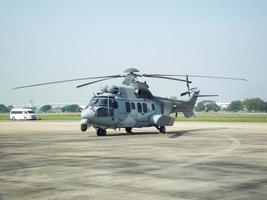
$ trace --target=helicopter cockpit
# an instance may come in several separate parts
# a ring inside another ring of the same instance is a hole
[[[117,102],[113,96],[94,96],[90,101],[87,107],[87,108],[89,107],[96,112],[96,116],[99,117],[115,116],[114,115],[114,109],[118,107],[118,103]]]

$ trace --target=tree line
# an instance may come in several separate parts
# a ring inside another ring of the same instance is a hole
[[[222,111],[233,112],[267,112],[267,102],[266,102],[259,98],[252,98],[241,101],[241,100],[232,101],[228,107]],[[40,108],[39,109],[35,108],[33,109],[39,112],[45,113],[68,112],[81,112],[81,108],[76,104],[72,104],[62,107],[54,108],[50,105],[44,105]],[[204,100],[200,102],[195,106],[195,111],[200,112],[205,111],[209,112],[210,111],[216,112],[221,111],[220,106],[217,105],[215,101],[208,100]],[[6,106],[2,104],[0,104],[0,113],[6,113],[10,112],[13,107],[12,105]]]
[[[266,102],[259,98],[251,98],[242,101],[240,100],[232,101],[227,108],[223,110],[222,111],[233,112],[267,112],[267,102]],[[214,101],[206,100],[200,102],[199,102],[195,108],[195,109],[197,112],[206,111],[212,111],[217,112],[222,110]]]
[[[54,108],[50,105],[46,105],[42,106],[39,110],[39,112],[46,113],[56,112],[60,112],[67,113],[65,112],[74,113],[81,112],[82,109],[78,106],[80,105],[74,104],[69,104],[71,105],[67,105],[60,108]]]
[[[67,105],[62,107],[54,108],[50,105],[46,104],[48,105],[44,105],[38,109],[36,107],[32,108],[34,110],[38,112],[45,113],[51,113],[64,112],[62,113],[68,112],[73,113],[77,112],[81,112],[82,109],[77,104],[73,104]],[[0,104],[0,113],[9,113],[13,108],[13,106],[12,105],[8,106],[3,105],[5,104]]]

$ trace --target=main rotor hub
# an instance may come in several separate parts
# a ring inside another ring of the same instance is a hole
[[[124,73],[130,74],[134,74],[135,72],[139,72],[139,70],[135,68],[129,68],[125,70]]]
[[[123,72],[127,74],[126,75],[122,83],[123,85],[127,85],[127,86],[131,85],[131,84],[135,79],[137,77],[141,75],[135,73],[140,71],[139,70],[135,68],[129,68],[127,69]]]

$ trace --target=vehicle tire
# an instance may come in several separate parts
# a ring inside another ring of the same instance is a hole
[[[101,128],[97,129],[97,136],[106,136],[106,131],[107,130]]]
[[[132,127],[126,127],[125,130],[127,133],[132,133]]]
[[[27,119],[25,116],[24,118],[25,122]]]
[[[166,127],[164,126],[160,126],[159,129],[160,133],[166,133]]]
[[[87,125],[85,124],[81,124],[81,131],[84,132],[87,130]]]
[[[14,116],[12,119],[14,122],[16,120]]]

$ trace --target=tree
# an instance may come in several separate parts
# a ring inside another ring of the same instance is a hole
[[[206,105],[214,102],[210,100],[204,100],[200,102],[199,102],[195,108],[196,113],[197,112],[200,112],[205,111]]]
[[[267,112],[267,102],[264,102],[263,105],[263,112]]]
[[[205,109],[207,112],[211,111],[216,112],[220,111],[220,107],[215,103],[213,102],[205,105]]]
[[[80,112],[80,107],[76,104],[70,104],[72,105],[67,105],[61,108],[62,112]]]
[[[38,107],[34,106],[30,108],[35,112],[36,112],[37,108]]]
[[[205,110],[205,106],[202,100],[201,102],[199,102],[195,108],[196,113],[197,112],[201,112]]]
[[[265,104],[264,106],[264,101],[259,98],[250,98],[252,99],[247,99],[243,101],[243,104],[247,111],[250,112],[263,112],[264,110]]]
[[[6,107],[10,110],[8,111],[10,111],[14,108],[13,105],[10,105]]]
[[[235,100],[237,101],[232,101],[228,107],[227,106],[227,111],[234,112],[242,111],[244,107],[242,104],[243,103],[239,100]]]
[[[5,106],[6,105],[1,104],[0,105],[0,113],[7,113],[11,111]]]
[[[41,112],[47,113],[48,112],[52,110],[52,106],[50,105],[46,105],[42,106],[39,110]]]

